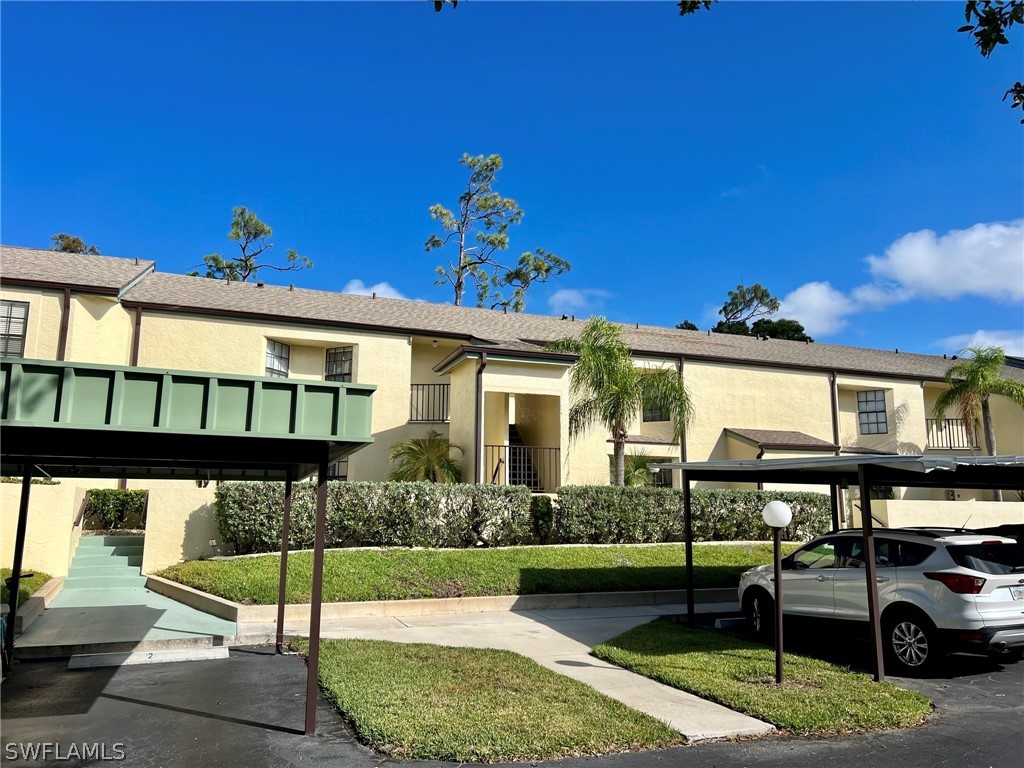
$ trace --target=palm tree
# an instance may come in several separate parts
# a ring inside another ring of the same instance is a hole
[[[653,484],[653,476],[650,468],[651,457],[641,451],[641,453],[624,455],[624,486],[649,486]],[[615,475],[615,468],[614,459],[610,462],[610,481],[614,483]]]
[[[575,354],[578,358],[570,373],[570,389],[574,401],[569,414],[570,437],[574,440],[595,424],[603,425],[612,435],[615,466],[614,485],[623,486],[625,481],[625,444],[629,428],[645,406],[665,409],[672,415],[674,439],[681,440],[693,413],[692,403],[679,374],[669,369],[639,369],[634,365],[629,348],[623,340],[618,326],[601,317],[592,317],[585,325],[578,338],[566,338],[547,345],[552,351]]]
[[[936,400],[932,410],[935,418],[942,420],[946,411],[955,408],[960,411],[969,433],[974,434],[979,420],[982,424],[988,456],[997,455],[997,448],[990,407],[990,395],[1006,396],[1024,409],[1024,384],[1000,375],[1005,362],[1005,354],[1002,348],[991,346],[973,346],[964,350],[961,354],[970,354],[972,358],[959,361],[950,366],[945,377],[949,386]],[[995,501],[1002,501],[1002,491],[994,490]]]
[[[450,456],[453,449],[461,452],[461,448],[455,446],[442,434],[434,430],[429,430],[424,438],[410,438],[393,445],[389,454],[390,461],[396,465],[389,475],[389,479],[399,481],[426,481],[438,483],[455,483],[461,481],[461,471],[458,464]]]

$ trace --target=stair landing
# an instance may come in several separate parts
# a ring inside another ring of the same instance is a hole
[[[75,654],[121,652],[233,644],[236,628],[235,623],[202,612],[146,589],[147,578],[140,572],[145,538],[139,536],[82,536],[62,591],[16,641],[16,655],[23,658],[67,657]]]

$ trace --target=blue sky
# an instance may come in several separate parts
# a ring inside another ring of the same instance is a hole
[[[1021,35],[986,61],[956,29],[963,22],[962,3],[722,2],[711,11],[680,19],[671,3],[503,3],[475,0],[438,14],[423,0],[409,3],[2,4],[1,239],[6,244],[46,247],[51,233],[70,231],[112,255],[154,258],[162,271],[185,272],[207,253],[235,248],[225,239],[233,205],[247,205],[273,227],[277,252],[292,247],[315,261],[315,269],[277,279],[331,291],[371,287],[413,298],[447,302],[450,293],[433,285],[437,256],[422,249],[434,226],[426,210],[437,201],[453,206],[466,176],[456,160],[464,153],[500,153],[506,162],[495,189],[517,199],[527,214],[510,239],[513,255],[541,246],[572,262],[573,272],[529,294],[527,311],[606,315],[615,320],[672,325],[686,318],[707,329],[731,287],[759,282],[785,301],[783,315],[801,320],[819,341],[935,353],[956,352],[968,342],[995,342],[1024,355],[1024,129],[1000,97],[1020,75]]]

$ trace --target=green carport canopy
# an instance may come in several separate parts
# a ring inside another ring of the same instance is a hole
[[[314,733],[328,466],[373,441],[371,426],[373,385],[279,378],[235,376],[196,372],[9,358],[0,362],[0,471],[6,475],[22,475],[22,485],[11,588],[11,608],[7,640],[12,648],[32,477],[216,480],[282,480],[286,482],[278,620],[278,648],[283,638],[284,600],[292,481],[318,475],[305,730]]]

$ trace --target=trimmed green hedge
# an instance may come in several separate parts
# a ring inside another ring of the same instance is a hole
[[[52,478],[41,478],[33,477],[30,482],[33,485],[60,485],[60,481]],[[23,478],[14,476],[4,476],[0,478],[0,483],[11,484],[23,484]]]
[[[684,540],[683,491],[678,489],[644,487],[564,486],[558,489],[558,499],[553,524],[556,540],[561,543],[591,544],[676,542]],[[715,489],[692,489],[691,494],[694,541],[766,540],[772,538],[772,530],[763,522],[761,511],[768,501],[778,499],[790,504],[793,510],[793,521],[783,536],[788,540],[805,540],[831,529],[831,505],[829,496],[817,493]]]
[[[86,528],[94,530],[142,529],[145,525],[144,514],[148,490],[111,489],[89,489],[84,515]]]
[[[558,499],[540,495],[532,496],[526,487],[392,482],[376,483],[332,481],[328,485],[326,546],[334,548],[359,546],[451,548],[561,543],[580,544],[621,544],[683,541],[683,491],[651,487],[565,486],[558,489]],[[786,540],[805,540],[828,530],[831,525],[830,498],[824,494],[720,489],[695,489],[692,493],[695,541],[768,540],[772,534],[761,518],[761,510],[769,500],[780,499],[792,505],[795,520],[785,533]],[[223,542],[232,544],[237,555],[279,551],[284,497],[282,483],[223,483],[217,489],[216,517]],[[290,541],[293,550],[313,547],[315,485],[302,482],[294,486]]]
[[[487,545],[498,546],[533,542],[530,514],[531,495],[527,487],[397,482],[378,483],[333,481],[328,483],[326,546],[331,547],[373,546],[409,546],[454,548]],[[216,518],[223,541],[233,544],[237,554],[279,551],[284,492],[282,483],[222,483],[216,491]],[[294,484],[289,541],[291,548],[309,548],[313,546],[315,487],[312,483]]]

